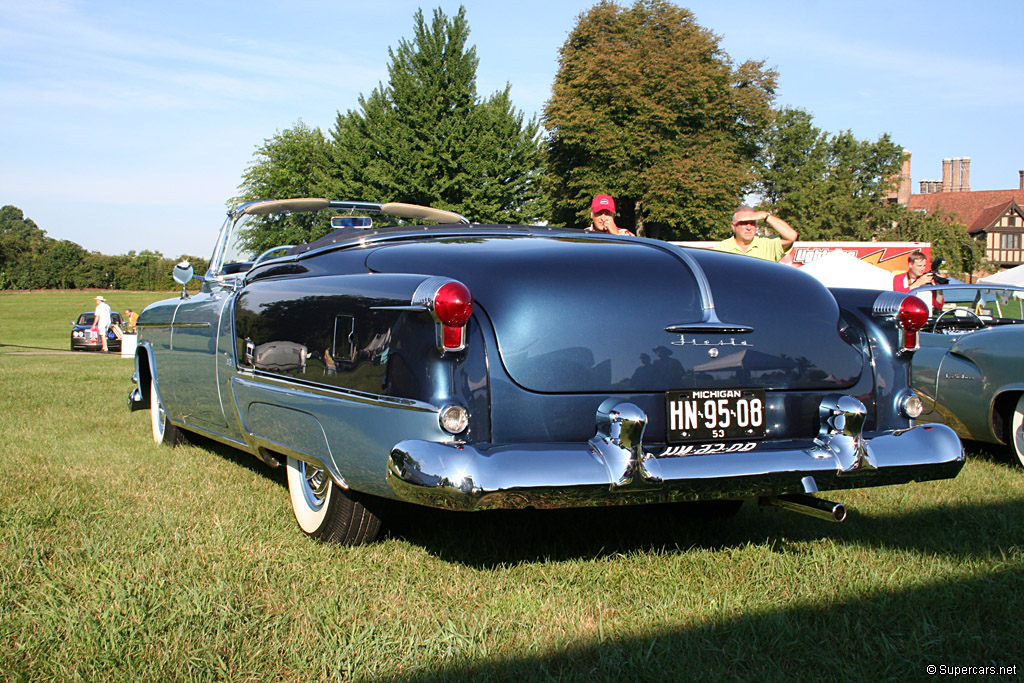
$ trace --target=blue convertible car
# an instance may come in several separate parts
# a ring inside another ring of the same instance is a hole
[[[918,298],[897,293],[828,289],[793,268],[744,257],[684,248],[653,240],[556,228],[470,224],[455,213],[404,204],[291,199],[248,203],[230,211],[198,292],[151,305],[140,315],[133,407],[150,407],[155,441],[173,444],[184,429],[236,447],[274,466],[285,465],[291,502],[301,530],[316,538],[347,543],[367,542],[380,531],[379,501],[389,498],[445,509],[548,508],[714,500],[727,510],[752,499],[840,521],[844,507],[810,495],[820,490],[855,488],[954,477],[964,464],[960,440],[947,425],[912,426],[923,405],[908,386],[909,363],[928,312]],[[249,261],[235,256],[237,239],[273,222],[318,228],[319,240],[275,248]],[[175,278],[184,285],[194,276],[189,265],[180,263]]]

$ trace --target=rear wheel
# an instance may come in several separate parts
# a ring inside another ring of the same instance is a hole
[[[303,533],[322,541],[353,545],[371,541],[378,535],[381,525],[380,519],[363,504],[358,495],[338,487],[325,470],[289,456],[287,462],[288,487],[294,515]]]
[[[1009,441],[1018,464],[1024,467],[1024,393],[1018,400],[1012,416],[1011,429],[1010,437]]]
[[[179,428],[169,422],[165,411],[158,398],[155,381],[150,381],[150,405],[151,423],[153,438],[158,445],[163,444],[174,447],[181,439],[181,433]]]

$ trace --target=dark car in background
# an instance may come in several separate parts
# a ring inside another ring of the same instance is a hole
[[[380,530],[383,498],[450,510],[554,508],[702,501],[730,512],[749,499],[841,522],[846,509],[812,493],[955,477],[964,461],[957,434],[944,425],[913,426],[922,403],[909,387],[909,365],[922,321],[920,300],[900,293],[828,289],[796,269],[742,256],[688,249],[656,240],[536,226],[470,224],[454,213],[407,205],[313,199],[252,202],[230,210],[198,292],[152,304],[139,317],[132,408],[150,408],[154,440],[172,444],[187,430],[251,453],[272,466],[285,466],[293,512],[303,532],[316,538],[347,543],[370,541]],[[283,245],[250,259],[236,255],[238,235],[277,221],[334,230],[309,244]],[[185,285],[194,275],[184,262],[175,269],[175,279]]]
[[[102,351],[102,341],[97,330],[94,326],[94,312],[90,311],[81,313],[77,319],[71,322],[72,327],[70,341],[70,350],[75,351]],[[120,352],[121,348],[121,340],[111,327],[107,332],[108,350]],[[112,325],[121,325],[122,321],[119,313],[113,311],[111,315]]]

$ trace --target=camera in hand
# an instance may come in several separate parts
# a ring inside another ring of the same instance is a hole
[[[933,282],[938,285],[944,285],[949,284],[949,279],[941,276],[938,274],[938,270],[945,262],[944,258],[938,257],[931,262],[931,269],[929,272],[933,278]]]

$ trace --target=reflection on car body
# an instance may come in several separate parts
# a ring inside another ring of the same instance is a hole
[[[247,356],[250,365],[256,369],[272,372],[292,372],[305,373],[308,350],[306,346],[288,341],[267,342],[255,347],[251,357]]]
[[[829,290],[795,269],[767,262],[628,236],[612,236],[551,227],[470,224],[459,215],[424,207],[308,198],[247,203],[229,212],[198,292],[149,306],[140,317],[133,407],[149,407],[155,440],[173,443],[183,429],[244,449],[272,465],[286,465],[293,511],[301,529],[313,537],[347,543],[370,541],[379,531],[382,498],[447,509],[552,508],[663,502],[756,500],[840,521],[843,507],[810,496],[817,491],[953,477],[963,465],[961,442],[947,426],[913,427],[917,399],[908,386],[909,362],[917,346],[914,296],[856,290]],[[330,231],[305,245],[283,246],[258,255],[233,254],[236,236],[257,221],[293,219]],[[788,310],[771,310],[755,292],[787,291]],[[174,277],[186,284],[193,274],[182,264]]]

